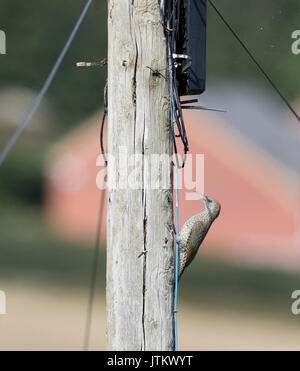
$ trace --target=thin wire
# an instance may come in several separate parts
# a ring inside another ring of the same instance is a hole
[[[170,24],[170,18],[166,24],[164,17],[161,21],[165,27],[165,30],[169,30],[169,32],[166,32],[167,42],[168,68],[168,77],[170,100],[170,116],[171,124],[174,140],[173,140],[175,155],[175,171],[176,193],[176,217],[178,214],[178,167],[179,167],[177,155],[176,136],[174,125],[175,119],[175,112],[173,90],[174,76],[173,78],[174,70],[172,54],[172,35],[169,34],[171,29]],[[174,348],[176,352],[178,349],[178,319],[177,321],[178,301],[178,246],[176,242],[175,261],[175,271],[174,300],[174,307],[173,311],[174,325]],[[166,11],[171,14],[171,2],[168,3],[168,9],[164,9],[166,13]],[[160,11],[163,18],[164,16],[161,8],[160,0],[159,2]],[[178,234],[178,228],[175,233]],[[177,220],[176,225],[177,227]],[[180,126],[179,129],[180,132]]]
[[[158,0],[158,4],[162,20],[162,24],[164,28],[166,39],[167,37],[168,55],[168,67],[169,74],[168,78],[170,97],[170,103],[174,112],[174,116],[171,117],[172,129],[175,121],[178,131],[178,135],[175,134],[174,139],[174,148],[176,161],[180,169],[184,167],[186,160],[187,156],[186,155],[189,150],[185,127],[184,119],[183,118],[180,100],[178,95],[177,82],[173,75],[174,65],[173,52],[175,52],[175,46],[176,42],[175,38],[176,24],[176,5],[179,4],[178,0],[169,1],[167,4],[163,0],[163,7],[165,11],[165,14],[163,13],[160,0]],[[178,154],[176,140],[177,137],[180,137],[184,146],[184,157],[183,161],[181,165],[179,165]]]
[[[69,48],[81,24],[88,10],[92,0],[88,0],[69,38],[51,72],[39,94],[29,112],[24,120],[9,141],[2,151],[0,155],[0,166],[2,165],[5,159],[27,126],[35,112],[39,106],[51,84]]]
[[[227,111],[223,109],[212,108],[208,107],[200,106],[191,106],[186,105],[182,106],[182,109],[189,110],[200,110],[211,111],[215,112],[226,113]]]
[[[91,279],[89,300],[87,312],[85,333],[84,346],[84,350],[88,352],[89,346],[90,336],[92,321],[92,317],[94,301],[98,268],[98,262],[100,246],[100,238],[101,226],[103,217],[104,205],[105,194],[105,190],[102,190],[102,196],[100,201],[97,231],[95,246],[93,262],[93,267]],[[104,129],[106,118],[108,114],[108,97],[107,93],[108,89],[108,83],[107,80],[104,89],[104,108],[101,126],[100,131],[100,146],[102,155],[107,167],[108,163],[104,148]]]
[[[91,329],[93,308],[95,295],[96,284],[98,269],[98,265],[100,246],[100,235],[102,226],[103,214],[104,210],[105,190],[102,190],[100,199],[99,212],[97,226],[96,239],[94,251],[93,264],[92,274],[91,278],[90,287],[89,299],[87,311],[85,331],[83,350],[88,351],[89,347]]]
[[[210,4],[227,27],[246,52],[251,59],[274,89],[276,91],[283,101],[287,106],[295,117],[300,121],[300,117],[291,105],[287,99],[282,93],[274,82],[254,56],[253,54],[242,40],[235,30],[232,27],[215,5],[212,0],[208,0]]]
[[[178,320],[177,316],[178,308],[178,282],[179,260],[179,247],[177,242],[176,241],[175,262],[175,285],[174,292],[175,290],[174,299],[174,319],[175,347],[175,351],[178,351]],[[178,236],[179,232],[179,201],[178,180],[178,163],[179,162],[175,161],[175,191],[176,195],[175,197],[176,219],[176,236]],[[175,136],[175,131],[174,134]]]
[[[107,81],[104,90],[104,109],[101,126],[100,133],[100,144],[102,156],[105,162],[106,167],[108,164],[107,158],[105,152],[104,145],[103,140],[104,142],[103,134],[104,136],[104,129],[106,118],[108,113],[107,90],[108,84]]]
[[[176,220],[176,236],[179,232],[179,207],[178,176],[179,167],[177,150],[176,143],[176,135],[174,125],[174,121],[179,122],[178,117],[175,121],[175,115],[177,115],[176,108],[176,98],[174,86],[176,83],[176,72],[174,68],[174,63],[172,56],[172,48],[176,54],[175,34],[174,29],[175,25],[176,13],[176,4],[174,0],[173,1],[173,5],[172,12],[171,16],[173,20],[172,26],[173,30],[172,34],[168,38],[169,48],[168,46],[169,58],[169,77],[170,91],[171,113],[171,117],[173,130],[175,157],[176,155],[175,166],[175,198]],[[178,315],[177,317],[178,309],[178,280],[179,258],[179,249],[178,244],[176,241],[175,258],[175,276],[174,299],[174,347],[175,351],[178,351]],[[181,120],[182,127],[178,126],[179,132],[183,141],[185,147],[186,149],[186,142],[182,136],[181,132],[185,134],[184,126],[184,122]],[[182,118],[180,115],[180,119]]]

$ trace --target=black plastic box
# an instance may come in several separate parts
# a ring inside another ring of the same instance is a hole
[[[177,59],[178,65],[176,71],[176,75],[179,89],[179,93],[181,96],[188,95],[198,95],[204,92],[206,85],[206,33],[207,11],[207,0],[180,0],[180,7],[178,23],[178,31],[176,41],[176,54],[188,55],[191,59]]]

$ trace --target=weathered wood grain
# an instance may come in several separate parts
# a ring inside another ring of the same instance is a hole
[[[109,155],[108,174],[107,267],[107,346],[109,350],[173,350],[174,346],[173,312],[172,313],[174,264],[173,259],[173,240],[167,227],[173,223],[172,144],[172,135],[170,127],[170,112],[167,82],[163,77],[153,73],[149,67],[166,75],[167,62],[166,53],[166,42],[160,18],[157,0],[110,0],[108,7],[109,50],[108,55],[108,151]],[[122,180],[132,182],[134,176],[140,183],[139,189],[132,189],[127,186],[115,187],[115,182]],[[167,160],[161,161],[156,168],[151,167],[152,154],[165,156]],[[154,184],[159,185],[158,189],[152,189]],[[135,176],[131,175],[134,164]],[[132,154],[139,155],[132,160]],[[122,155],[118,157],[121,149]]]

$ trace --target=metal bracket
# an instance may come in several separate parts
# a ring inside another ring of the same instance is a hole
[[[172,55],[173,59],[187,59],[187,60],[191,59],[190,56],[183,54],[179,54],[173,53]]]
[[[84,62],[86,61],[81,62],[77,62],[76,65],[78,67],[103,67],[103,66],[108,64],[108,60],[106,58],[98,62]]]

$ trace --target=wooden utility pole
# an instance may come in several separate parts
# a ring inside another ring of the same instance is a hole
[[[166,77],[167,73],[166,41],[159,12],[158,0],[109,0],[108,15],[109,50],[108,55],[108,199],[107,242],[107,350],[174,350],[173,298],[174,268],[173,238],[168,229],[173,225],[172,132],[170,126],[170,107]],[[135,179],[139,187],[133,185]],[[162,161],[157,161],[160,154]],[[163,76],[153,71],[159,71]]]

